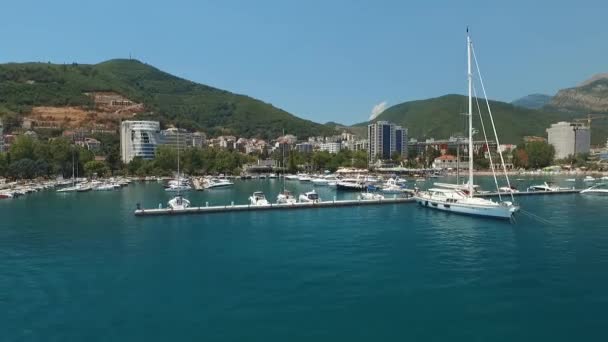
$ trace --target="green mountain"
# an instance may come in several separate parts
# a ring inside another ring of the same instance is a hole
[[[466,117],[459,114],[467,111],[467,97],[460,95],[446,95],[440,97],[402,103],[389,108],[372,121],[378,121],[382,120],[396,123],[408,128],[409,136],[420,139],[433,137],[437,139],[450,137],[452,135],[466,133]],[[569,120],[577,116],[573,114],[553,111],[536,110],[518,107],[508,103],[496,101],[490,101],[490,105],[501,143],[520,143],[524,136],[537,136],[546,137],[546,129],[553,123],[560,121]],[[595,125],[592,130],[592,143],[598,144],[606,141],[608,134],[608,127],[600,125]],[[484,114],[484,121],[488,134],[491,130],[484,99],[478,100]],[[474,127],[480,131],[475,139],[483,139],[478,113],[474,117]],[[355,126],[363,126],[369,123],[365,122]]]
[[[284,131],[301,137],[334,133],[330,127],[299,118],[285,111],[253,98],[182,79],[135,60],[117,59],[93,65],[83,65],[79,64],[63,65],[40,63],[0,64],[0,114],[13,113],[27,114],[33,106],[91,106],[91,99],[83,93],[93,91],[114,91],[134,101],[144,104],[146,112],[138,116],[143,119],[159,119],[163,124],[172,123],[185,127],[202,130],[210,134],[234,134],[240,136],[270,138],[278,136]]]
[[[531,94],[510,102],[514,105],[520,107],[531,109],[540,109],[549,103],[550,103],[553,97],[548,95],[542,94]]]

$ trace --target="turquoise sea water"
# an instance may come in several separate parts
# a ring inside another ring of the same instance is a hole
[[[519,199],[524,209],[552,222],[546,225],[519,214],[515,223],[461,216],[420,208],[413,204],[324,209],[137,218],[131,215],[137,201],[150,208],[170,199],[158,184],[135,184],[120,191],[71,194],[43,192],[0,202],[0,341],[241,341],[246,340],[269,341],[516,341],[605,341],[608,316],[608,198],[570,195],[528,197]],[[264,190],[272,201],[283,184],[277,180],[238,182],[234,188],[187,194],[194,204],[245,203],[253,190]],[[288,181],[288,187],[298,193],[311,187]],[[322,198],[331,200],[336,193],[328,188],[319,189]],[[541,178],[519,182],[520,188]]]

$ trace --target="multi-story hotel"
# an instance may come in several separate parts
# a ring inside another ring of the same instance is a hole
[[[121,123],[120,134],[121,156],[123,163],[128,163],[136,157],[140,157],[143,159],[151,159],[155,158],[156,146],[161,143],[160,132],[160,123],[155,121],[124,121]]]

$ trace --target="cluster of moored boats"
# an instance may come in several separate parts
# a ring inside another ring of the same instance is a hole
[[[3,188],[0,191],[0,199],[14,198],[44,190],[56,189],[58,193],[78,192],[97,191],[109,191],[118,189],[132,183],[129,178],[113,178],[102,180],[75,179],[63,180],[56,180],[34,181],[22,183],[16,182],[3,184]]]

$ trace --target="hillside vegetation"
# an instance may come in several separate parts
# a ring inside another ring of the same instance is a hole
[[[247,96],[236,94],[193,82],[177,77],[135,60],[117,59],[93,65],[83,65],[79,64],[63,65],[40,63],[0,64],[0,114],[11,114],[28,115],[34,106],[74,106],[91,107],[93,101],[83,93],[94,91],[111,91],[119,93],[136,102],[144,104],[146,111],[137,117],[160,120],[163,124],[172,123],[188,128],[203,130],[212,135],[223,134],[233,134],[241,136],[270,138],[280,135],[283,131],[303,137],[322,134],[333,134],[332,128],[296,117],[271,105]]]
[[[446,95],[440,97],[403,103],[390,107],[373,121],[383,120],[393,122],[408,128],[410,137],[420,138],[447,138],[455,134],[464,134],[466,130],[466,116],[459,114],[467,111],[467,97],[460,95]],[[536,110],[519,107],[501,101],[490,101],[490,104],[501,143],[520,143],[524,136],[539,136],[546,137],[546,130],[551,124],[559,121],[568,120],[578,116],[571,113],[567,113]],[[598,144],[606,141],[608,134],[606,123],[602,124],[593,125],[592,136],[592,143]],[[481,98],[479,102],[484,114],[484,120],[487,132],[491,130],[485,104]],[[479,114],[474,114],[474,127],[480,131],[475,139],[483,139],[479,122]],[[356,125],[361,126],[368,124],[367,122]]]

